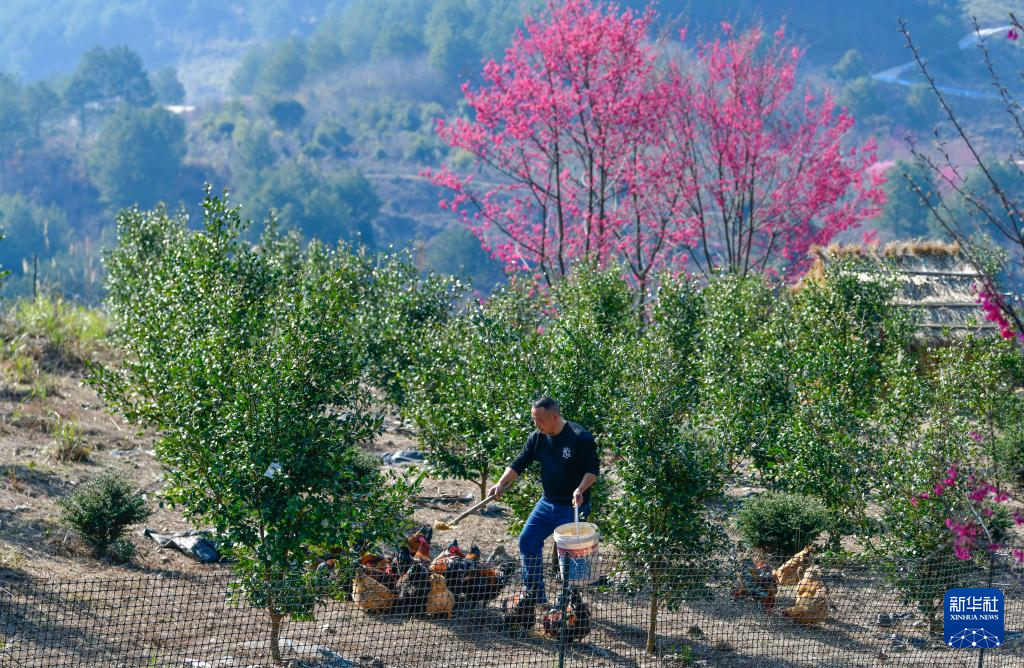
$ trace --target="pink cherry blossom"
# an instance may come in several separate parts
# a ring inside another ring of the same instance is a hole
[[[458,175],[447,166],[423,174],[446,192],[441,206],[454,213],[509,270],[527,270],[550,285],[581,260],[603,265],[612,260],[622,263],[642,295],[660,271],[681,271],[688,263],[707,275],[717,266],[735,272],[795,273],[808,264],[808,250],[878,212],[883,199],[881,173],[867,173],[875,158],[872,144],[853,149],[846,145],[854,120],[826,94],[818,100],[796,87],[796,69],[802,53],[786,44],[784,30],[767,39],[758,28],[742,33],[723,23],[724,38],[695,44],[695,64],[662,52],[650,38],[654,12],[640,14],[585,0],[552,1],[541,15],[528,18],[501,60],[486,63],[480,87],[463,86],[470,117],[437,121],[439,138],[477,158],[474,172]]]

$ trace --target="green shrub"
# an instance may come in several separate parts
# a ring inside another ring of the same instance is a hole
[[[764,550],[770,554],[787,556],[795,553],[814,540],[825,530],[829,522],[829,514],[823,504],[813,496],[776,492],[766,492],[755,497],[743,505],[738,515],[738,527],[743,540],[753,547]]]
[[[73,529],[92,550],[97,558],[110,554],[123,559],[130,558],[134,551],[133,545],[123,537],[128,528],[147,519],[150,514],[141,493],[134,489],[128,480],[115,471],[107,471],[80,486],[75,492],[59,501],[62,521]]]

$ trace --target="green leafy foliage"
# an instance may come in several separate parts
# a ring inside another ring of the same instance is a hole
[[[83,55],[78,67],[68,83],[64,93],[66,102],[73,109],[83,110],[89,105],[95,105],[102,109],[110,110],[122,104],[145,107],[157,101],[155,92],[139,55],[127,46],[119,45],[108,49],[98,46],[91,49]]]
[[[295,161],[284,162],[256,173],[250,172],[244,179],[243,191],[248,197],[250,211],[259,216],[267,217],[273,209],[279,218],[307,236],[333,243],[339,240],[372,246],[376,237],[372,223],[380,209],[381,203],[373,186],[359,171],[351,169],[322,170],[314,163],[301,158]]]
[[[155,96],[157,102],[163,104],[182,104],[185,100],[185,90],[178,77],[177,69],[173,67],[163,67],[153,72],[150,77]]]
[[[130,527],[146,520],[150,514],[143,497],[124,476],[114,471],[106,471],[82,484],[69,495],[59,501],[61,508],[61,520],[73,529],[92,550],[97,557],[106,557],[113,547],[114,557],[125,559],[132,557],[133,545],[123,537]]]
[[[758,470],[767,471],[772,467],[774,459],[772,452],[781,424],[790,408],[790,395],[787,383],[785,338],[778,328],[777,310],[785,307],[785,295],[777,294],[769,283],[760,277],[741,278],[723,275],[717,277],[693,299],[687,293],[670,295],[671,300],[686,299],[683,303],[658,307],[659,318],[664,319],[675,309],[683,308],[687,330],[671,335],[670,340],[693,359],[693,422],[706,442],[722,445],[731,468],[735,468],[741,459],[749,456]],[[695,309],[699,312],[696,324],[689,313]]]
[[[737,524],[740,535],[747,544],[774,556],[789,556],[816,540],[830,525],[829,513],[819,499],[805,495],[769,491],[758,495],[744,503],[738,513]]]
[[[993,339],[968,338],[956,345],[932,350],[927,364],[894,370],[887,374],[888,401],[881,405],[867,438],[880,445],[881,456],[873,481],[876,502],[881,509],[881,517],[867,524],[862,534],[867,552],[890,566],[892,580],[924,614],[934,629],[940,624],[943,594],[948,587],[964,585],[979,559],[958,560],[951,546],[952,536],[946,523],[953,509],[962,507],[967,490],[965,485],[947,486],[935,500],[921,498],[921,493],[933,494],[936,483],[948,477],[951,466],[963,480],[976,471],[994,484],[1012,483],[1017,468],[1013,458],[1024,400],[1014,392],[1022,376],[1022,357],[1012,343]],[[1006,526],[1009,518],[996,516],[988,521],[993,527]]]
[[[104,199],[113,206],[120,207],[135,203],[142,207],[149,207],[161,200],[165,201],[177,194],[176,184],[186,150],[184,123],[181,118],[161,108],[142,109],[125,105],[105,119],[100,129],[95,147],[89,159],[92,176]]]
[[[408,377],[407,413],[419,428],[430,466],[439,474],[477,482],[483,495],[489,481],[499,474],[521,448],[533,428],[528,409],[533,401],[544,394],[557,397],[565,417],[587,426],[600,446],[609,420],[611,395],[620,377],[618,347],[637,330],[632,293],[613,268],[599,271],[581,267],[574,277],[545,296],[528,280],[516,280],[497,291],[485,302],[474,301],[429,338]],[[504,497],[514,511],[513,528],[521,525],[536,499],[536,484],[528,475]],[[599,493],[592,497],[595,513],[602,503]]]
[[[466,294],[467,287],[454,278],[433,274],[422,275],[414,263],[409,252],[371,256],[362,251],[353,257],[360,270],[358,323],[366,338],[364,368],[375,385],[383,391],[387,401],[401,410],[406,407],[405,375],[420,355],[423,341],[438,329],[444,327],[457,302]]]
[[[541,301],[521,282],[514,282],[495,293],[487,302],[472,301],[460,315],[428,335],[417,363],[409,372],[406,381],[406,413],[418,427],[420,443],[425,447],[429,466],[438,475],[476,481],[483,499],[489,480],[519,451],[533,427],[529,415],[529,406],[541,393],[537,383],[537,367],[541,364],[540,345]]]
[[[892,366],[904,363],[912,331],[910,312],[889,305],[896,293],[895,279],[883,273],[860,275],[856,261],[832,263],[823,281],[810,281],[791,299],[789,307],[778,311],[778,329],[784,333],[787,384],[790,392],[789,412],[782,425],[767,474],[782,487],[819,497],[831,511],[851,522],[860,517],[866,507],[869,488],[865,481],[873,476],[879,458],[871,441],[862,437],[876,408],[885,401],[885,376]]]
[[[88,380],[107,401],[134,423],[158,430],[157,454],[168,467],[165,495],[192,522],[213,527],[234,562],[244,591],[254,605],[267,607],[274,629],[285,615],[308,615],[325,590],[303,565],[311,553],[329,546],[353,555],[378,539],[395,537],[412,489],[402,480],[360,466],[359,446],[381,432],[381,417],[370,410],[360,383],[363,334],[355,318],[358,276],[344,258],[318,243],[303,251],[296,235],[283,235],[272,224],[254,246],[243,238],[248,224],[222,199],[207,195],[202,230],[191,232],[182,216],[170,217],[162,210],[128,210],[119,217],[118,246],[107,255],[109,305],[127,360],[119,369],[92,365]],[[279,586],[287,580],[293,597],[282,601]],[[272,642],[272,654],[279,659],[279,648]]]

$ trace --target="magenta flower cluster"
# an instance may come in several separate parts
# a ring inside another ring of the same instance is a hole
[[[953,536],[952,543],[954,554],[958,559],[969,560],[974,549],[983,548],[993,553],[1004,547],[1000,544],[986,539],[988,532],[983,530],[985,519],[990,518],[995,514],[992,503],[1007,503],[1010,499],[1009,494],[987,481],[968,475],[964,488],[972,516],[962,520],[955,517],[947,517],[945,521],[946,526]],[[910,500],[910,504],[916,507],[923,501],[937,501],[960,483],[962,479],[956,467],[950,467],[946,472],[945,478],[935,483],[932,488],[915,494]],[[1012,515],[1014,523],[1019,526],[1024,524],[1024,513],[1015,510]],[[1024,549],[1013,549],[1010,554],[1019,561],[1024,562]],[[977,504],[989,504],[979,508]]]
[[[1005,308],[999,295],[984,290],[979,292],[978,297],[978,301],[985,315],[985,319],[996,324],[999,328],[1001,336],[1005,339],[1024,338],[1024,333],[1017,332],[1007,318],[1005,314]]]

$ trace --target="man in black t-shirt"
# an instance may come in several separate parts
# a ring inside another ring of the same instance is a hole
[[[488,493],[500,497],[535,460],[540,462],[543,494],[531,513],[519,536],[519,548],[522,562],[524,587],[536,604],[546,603],[542,568],[544,543],[557,526],[574,521],[574,506],[579,508],[580,519],[586,518],[590,509],[590,489],[599,475],[599,462],[593,437],[583,426],[561,418],[558,402],[549,397],[543,397],[535,402],[531,412],[536,429],[529,436],[523,449]]]

